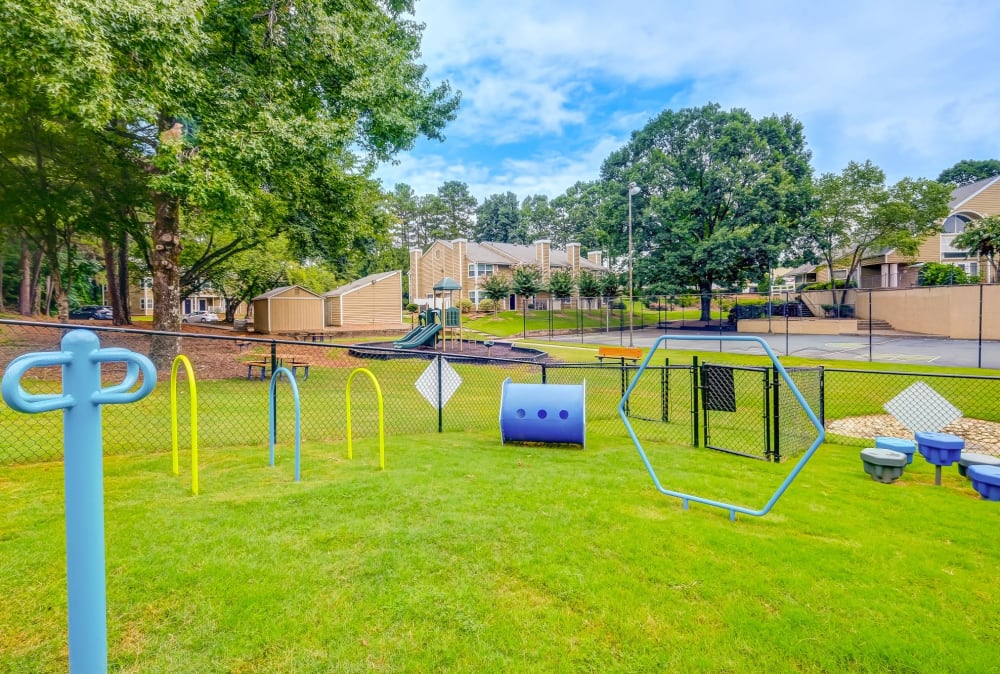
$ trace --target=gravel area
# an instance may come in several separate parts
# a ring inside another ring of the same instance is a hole
[[[871,415],[869,416],[852,417],[828,422],[826,426],[828,432],[850,437],[869,438],[884,436],[912,439],[914,435],[891,415]],[[940,430],[964,438],[967,450],[985,454],[1000,456],[1000,423],[968,418],[963,417]]]

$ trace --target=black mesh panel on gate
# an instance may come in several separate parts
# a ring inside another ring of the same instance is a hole
[[[701,367],[701,408],[703,416],[703,435],[705,447],[756,458],[771,459],[770,439],[768,432],[769,401],[767,395],[769,385],[767,368],[714,365],[705,363]]]

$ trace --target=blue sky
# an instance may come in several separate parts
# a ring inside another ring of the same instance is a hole
[[[417,0],[416,18],[425,24],[422,59],[432,84],[447,78],[463,95],[463,105],[442,142],[424,140],[376,173],[388,190],[400,181],[410,184],[418,194],[432,193],[447,180],[465,181],[480,202],[489,194],[512,191],[521,199],[534,193],[556,197],[578,180],[596,180],[603,160],[660,111],[718,103],[725,109],[745,108],[756,117],[788,113],[803,122],[816,173],[838,172],[850,161],[873,160],[893,182],[906,176],[932,178],[961,159],[1000,159],[1000,78],[995,71],[1000,40],[1000,1],[884,1],[821,3],[775,0],[732,2],[710,0],[623,2],[587,0]]]

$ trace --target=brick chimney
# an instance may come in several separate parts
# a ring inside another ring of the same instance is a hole
[[[566,251],[569,263],[571,273],[576,276],[580,273],[580,262],[581,244],[574,242],[567,243]]]
[[[420,286],[420,269],[422,258],[422,249],[418,247],[409,248],[410,271],[409,269],[409,302],[415,303],[417,298],[422,297]]]
[[[534,241],[536,264],[541,271],[543,280],[547,280],[550,275],[550,253],[551,241],[547,239]]]
[[[602,266],[602,251],[598,250],[594,251],[589,251],[587,254],[587,259],[591,262],[599,266]]]
[[[466,286],[468,282],[468,271],[467,246],[468,240],[464,238],[452,239],[453,248],[455,257],[455,270],[453,278],[462,285],[462,290],[459,291],[458,302],[466,296]]]

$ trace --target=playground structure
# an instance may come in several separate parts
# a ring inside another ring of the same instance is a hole
[[[298,387],[293,373],[285,367],[277,367],[272,374],[269,390],[269,463],[272,468],[275,464],[275,443],[277,422],[276,413],[276,385],[283,375],[287,376],[292,391],[294,403],[295,444],[294,455],[294,479],[297,483],[301,478],[301,408]]]
[[[355,368],[348,378],[345,391],[346,423],[346,432],[348,459],[352,459],[353,455],[351,403],[351,385],[356,375],[365,374],[373,384],[377,399],[379,451],[379,461],[380,469],[385,469],[384,448],[384,403],[381,388],[374,374],[366,368]]]
[[[513,383],[509,377],[502,384],[499,421],[502,445],[510,441],[585,445],[585,382],[579,385],[563,384],[525,384]]]
[[[731,520],[735,520],[738,512],[759,517],[766,515],[795,479],[826,437],[823,424],[812,410],[789,375],[767,343],[762,338],[753,336],[723,336],[708,338],[696,335],[684,336],[663,335],[653,344],[622,397],[618,407],[620,417],[658,491],[664,495],[681,499],[683,508],[687,509],[691,501],[729,511]],[[723,502],[699,496],[668,489],[663,486],[629,420],[628,407],[629,398],[649,365],[652,358],[664,342],[670,340],[699,341],[712,340],[754,342],[760,345],[770,359],[774,368],[791,391],[817,431],[817,436],[763,507],[756,509]]]
[[[404,337],[394,342],[394,348],[401,349],[410,349],[422,346],[434,346],[438,338],[438,333],[442,330],[441,315],[440,310],[429,307],[419,315],[419,326]]]
[[[443,350],[447,351],[450,342],[453,351],[456,347],[460,352],[463,348],[463,334],[461,308],[454,305],[453,296],[454,291],[463,289],[461,284],[450,277],[443,277],[433,288],[434,293],[433,302],[429,303],[419,316],[420,326],[403,338],[393,342],[396,349],[409,349],[424,346],[435,347],[440,339]],[[446,306],[444,300],[444,295],[447,291],[448,295]]]
[[[190,401],[191,435],[192,487],[192,493],[197,496],[199,492],[198,471],[198,427],[197,404],[197,389],[193,369],[188,358],[183,355],[178,355],[173,361],[171,371],[170,407],[171,421],[172,455],[172,471],[175,476],[179,474],[177,382],[177,376],[181,365],[183,365],[187,377]]]

